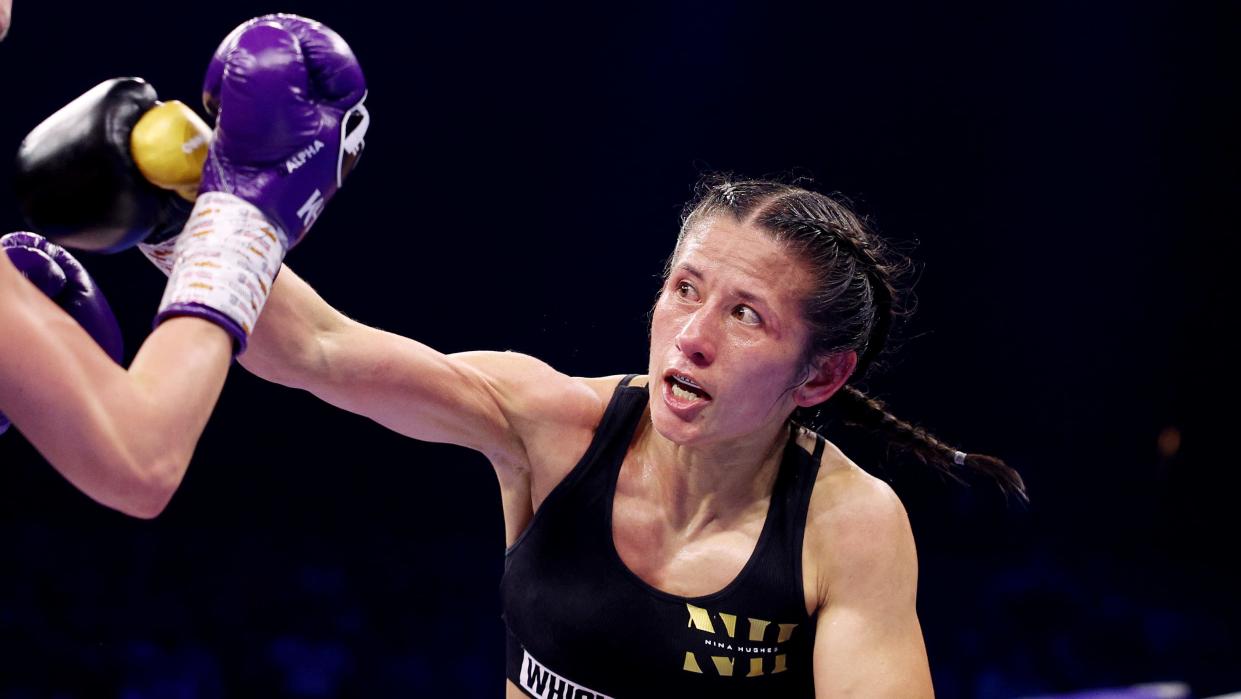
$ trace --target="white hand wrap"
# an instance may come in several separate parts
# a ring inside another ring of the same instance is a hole
[[[270,291],[272,283],[281,265],[286,247],[284,233],[271,224],[255,206],[231,194],[211,192],[200,195],[181,234],[158,245],[139,245],[143,253],[170,277],[159,307],[159,315],[170,309],[176,311],[191,303],[205,306],[231,319],[247,334],[251,332]]]

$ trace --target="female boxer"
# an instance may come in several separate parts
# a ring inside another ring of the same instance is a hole
[[[895,277],[899,264],[875,235],[839,201],[815,192],[774,182],[721,180],[707,184],[688,207],[652,317],[647,375],[569,378],[529,355],[485,352],[444,355],[418,342],[364,326],[336,312],[292,272],[282,272],[241,364],[260,377],[302,389],[413,438],[468,446],[488,456],[499,479],[508,546],[501,592],[508,635],[508,696],[623,697],[929,697],[933,692],[915,604],[917,569],[914,543],[902,504],[885,483],[869,475],[798,418],[800,413],[829,403],[850,422],[876,428],[918,457],[954,475],[967,468],[985,472],[1010,491],[1024,494],[1019,476],[1000,461],[955,450],[897,418],[850,385],[881,352],[899,305]]]

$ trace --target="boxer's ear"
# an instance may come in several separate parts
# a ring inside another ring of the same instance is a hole
[[[793,397],[798,407],[811,407],[823,403],[840,389],[856,369],[858,358],[856,352],[851,350],[823,355],[813,360],[807,377],[794,390]]]

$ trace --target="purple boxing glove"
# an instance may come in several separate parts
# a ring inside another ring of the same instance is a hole
[[[293,15],[277,14],[251,19],[229,34],[214,54],[204,81],[204,104],[217,120],[195,207],[183,234],[159,248],[147,245],[143,252],[172,271],[156,322],[177,315],[194,315],[217,322],[232,334],[242,352],[286,251],[304,236],[354,165],[363,147],[369,116],[362,103],[366,95],[365,81],[353,52],[337,34],[317,22]]]
[[[123,358],[123,348],[120,329],[107,301],[83,266],[64,249],[34,233],[16,232],[0,237],[0,246],[17,269],[80,324],[112,359],[119,364]],[[9,428],[9,421],[0,413],[0,434]]]
[[[230,193],[255,205],[287,238],[288,246],[295,245],[312,225],[359,157],[370,117],[362,104],[366,96],[365,80],[356,58],[341,36],[317,22],[294,15],[278,14],[251,19],[233,31],[221,44],[208,67],[204,82],[204,105],[209,113],[218,115],[215,139],[204,168],[200,193],[217,192]]]

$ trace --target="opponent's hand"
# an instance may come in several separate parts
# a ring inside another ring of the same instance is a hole
[[[242,352],[287,249],[296,244],[314,222],[359,157],[370,118],[362,104],[367,92],[360,66],[345,41],[325,26],[301,17],[283,14],[262,16],[242,24],[225,38],[210,63],[204,82],[204,104],[218,118],[195,207],[183,235],[157,246],[144,246],[144,252],[158,263],[172,261],[174,265],[156,321],[179,315],[193,315],[217,322],[232,334]]]
[[[30,281],[79,323],[117,364],[123,360],[123,350],[121,333],[115,317],[102,293],[80,262],[64,249],[34,233],[16,232],[0,237],[0,247],[19,271]],[[9,427],[9,421],[0,413],[0,435]]]

